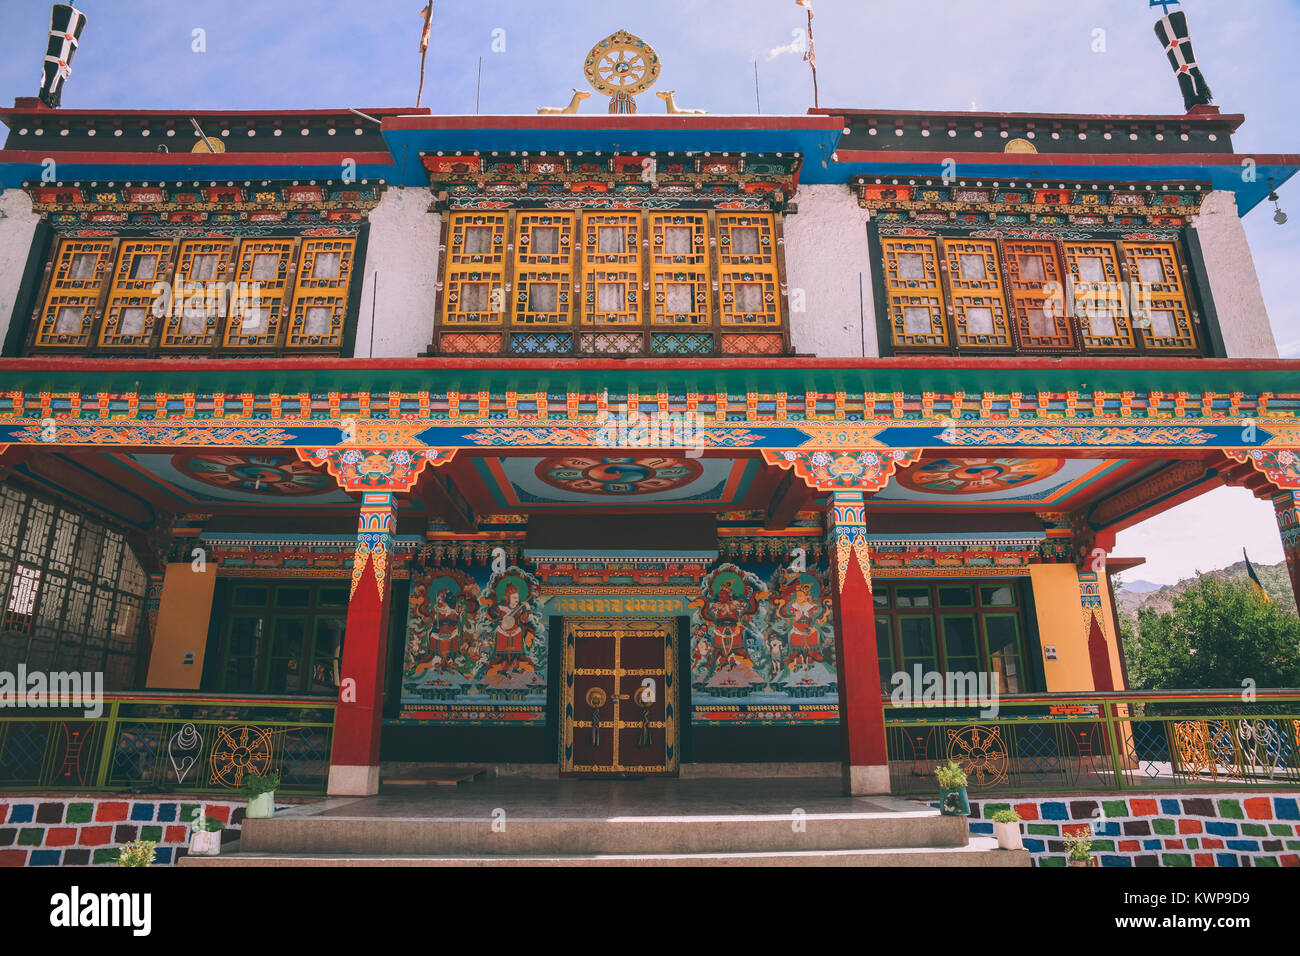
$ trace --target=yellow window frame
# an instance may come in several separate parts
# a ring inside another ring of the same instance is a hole
[[[229,313],[230,305],[224,287],[234,246],[234,239],[182,240],[177,258],[176,281],[173,286],[173,296],[163,322],[160,347],[172,349],[198,349],[211,347],[222,319]],[[215,275],[206,279],[195,279],[194,274],[195,260],[201,256],[217,256]],[[201,327],[196,329],[191,323],[195,319],[202,321]]]
[[[1005,292],[997,243],[988,239],[945,238],[943,242],[952,312],[954,320],[956,343],[961,348],[1008,348],[1013,344],[1005,303]],[[965,269],[968,258],[981,266],[981,275],[966,276],[967,271],[974,273],[975,269]]]
[[[1006,266],[1006,283],[1012,308],[1013,322],[1021,349],[1030,350],[1074,350],[1077,344],[1065,307],[1065,287],[1061,262],[1056,243],[1049,240],[1015,240],[1003,242],[1003,253]],[[1028,274],[1022,259],[1041,258],[1043,278]],[[1052,330],[1034,326],[1035,311],[1042,311],[1044,320],[1052,324]]]
[[[355,252],[355,239],[351,237],[306,239],[302,241],[295,287],[287,325],[286,348],[336,348],[341,345]],[[308,319],[314,309],[328,309],[327,329],[323,332],[309,330]],[[320,256],[338,255],[337,275],[318,275]]]
[[[641,325],[643,321],[641,305],[643,224],[640,213],[635,211],[616,212],[589,212],[584,214],[582,224],[581,308],[579,314],[579,324],[585,326],[620,326]],[[600,286],[610,283],[625,286],[624,309],[607,311],[600,308]],[[606,229],[623,229],[623,252],[601,252],[600,247],[600,232]]]
[[[1096,350],[1132,350],[1136,344],[1126,306],[1126,294],[1114,242],[1063,242],[1066,272],[1073,283],[1074,314],[1079,324],[1080,337],[1085,348]],[[1083,277],[1082,260],[1100,259],[1101,279]]]
[[[651,324],[657,326],[702,327],[711,325],[709,229],[707,211],[694,211],[653,212],[649,214],[651,281]],[[689,287],[688,294],[693,307],[691,312],[669,311],[669,287],[683,284]],[[689,229],[689,252],[679,253],[668,249],[669,229]]]
[[[445,327],[503,326],[507,309],[506,294],[506,278],[508,227],[508,213],[501,211],[453,213],[448,215],[444,251],[447,263],[441,320]],[[465,306],[465,294],[469,286],[483,284],[487,285],[486,308],[471,310]],[[467,238],[471,229],[485,229],[489,231],[489,250],[481,253],[468,252]]]
[[[90,344],[97,320],[97,308],[114,262],[115,241],[109,240],[88,240],[67,238],[61,241],[55,258],[48,290],[32,344],[41,347],[80,348]],[[79,255],[94,255],[96,259],[90,277],[83,279],[71,278],[72,261]],[[81,326],[75,331],[58,329],[60,312],[66,308],[82,308]]]
[[[944,347],[950,345],[945,313],[945,304],[940,272],[940,255],[937,238],[917,237],[882,237],[886,294],[888,300],[892,342],[897,347]],[[921,276],[903,277],[900,257],[921,255]],[[923,332],[915,328],[908,330],[908,318],[919,318],[918,311],[926,312],[929,328]]]
[[[243,240],[237,261],[235,285],[230,294],[230,311],[224,341],[226,348],[259,348],[278,347],[282,334],[283,316],[297,240],[289,238],[257,238]],[[253,276],[257,256],[277,256],[276,274],[273,278]],[[255,308],[265,310],[265,323],[254,313]]]
[[[777,263],[777,246],[774,214],[768,213],[742,213],[720,212],[716,214],[721,312],[721,325],[726,326],[757,327],[775,327],[781,324],[780,285]],[[739,251],[740,244],[736,240],[742,230],[756,230],[758,234],[755,251]],[[743,288],[757,286],[758,309],[741,309],[740,293]]]
[[[155,284],[163,280],[170,265],[174,246],[171,239],[125,239],[120,242],[117,260],[97,344],[102,348],[146,348],[151,344],[156,323],[154,305],[158,298],[154,291]],[[139,332],[122,331],[124,315],[128,309],[142,310],[143,315]],[[130,274],[137,257],[154,257],[153,268],[133,278]]]
[[[563,327],[573,324],[573,295],[575,213],[549,211],[519,211],[515,217],[513,267],[513,283],[515,298],[511,324],[517,327]],[[532,290],[536,286],[555,286],[554,308],[533,310]],[[538,252],[538,235],[541,230],[557,230],[557,243],[554,251]]]
[[[1149,350],[1190,351],[1198,348],[1193,317],[1175,246],[1173,242],[1125,242],[1123,246],[1134,293],[1132,307],[1135,327],[1141,332],[1143,345]],[[1154,263],[1161,273],[1159,282],[1153,282],[1144,277],[1143,265],[1148,262]],[[1167,316],[1169,335],[1158,335],[1153,320],[1158,313]]]

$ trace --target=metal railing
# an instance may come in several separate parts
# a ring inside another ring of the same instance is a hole
[[[886,706],[885,723],[893,793],[935,793],[934,767],[950,759],[964,767],[971,792],[1045,792],[1266,787],[1300,786],[1300,691],[1257,691],[1247,700],[1239,690],[1026,695],[1000,698],[996,717],[981,718],[978,708]]]
[[[137,793],[230,793],[240,791],[247,775],[280,772],[281,782],[276,793],[291,795],[323,795],[327,783],[335,706],[333,699],[276,697],[255,700],[196,692],[192,694],[140,692],[105,696],[103,715],[92,719],[76,711],[42,710],[0,711],[0,792],[75,791]]]

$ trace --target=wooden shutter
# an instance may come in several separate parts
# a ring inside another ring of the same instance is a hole
[[[780,291],[777,264],[774,217],[769,213],[719,213],[717,217],[719,272],[718,281],[721,299],[721,322],[723,326],[767,327],[780,325]]]
[[[1056,244],[1050,241],[1005,241],[1003,245],[1006,267],[1006,278],[1011,301],[1013,321],[1021,351],[1049,351],[1072,350],[1076,348],[1076,339],[1065,311],[1064,281]]]
[[[937,240],[933,238],[882,237],[885,279],[893,344],[897,348],[922,347],[947,347],[950,343],[944,316],[944,301],[940,276]]]
[[[1168,350],[1193,350],[1198,348],[1186,291],[1173,243],[1160,242],[1129,243],[1123,244],[1134,293],[1132,305],[1135,325],[1141,332],[1144,346],[1151,349]]]
[[[507,212],[458,213],[449,215],[448,230],[445,306],[442,321],[447,326],[487,326],[503,324],[506,309],[505,284],[507,233]]]
[[[285,301],[290,285],[290,269],[296,242],[292,239],[250,239],[243,242],[240,249],[235,285],[230,294],[231,310],[224,343],[227,347],[274,348],[281,343]]]
[[[122,241],[98,341],[99,347],[142,349],[151,345],[156,321],[153,307],[158,298],[154,291],[155,284],[163,279],[170,263],[173,246],[172,240],[131,239]]]
[[[346,315],[355,246],[355,238],[303,239],[285,344],[287,348],[338,348],[342,341],[343,327]]]
[[[1065,242],[1063,246],[1068,274],[1073,290],[1074,316],[1078,323],[1081,340],[1085,348],[1111,350],[1135,348],[1133,330],[1124,305],[1126,296],[1114,244],[1107,242]]]
[[[517,327],[562,327],[571,325],[573,313],[574,231],[574,212],[518,212],[515,219],[514,287],[515,295],[512,324]]]
[[[171,306],[164,320],[160,344],[163,348],[186,349],[206,349],[212,345],[221,318],[228,314],[230,305],[224,284],[228,280],[230,258],[233,250],[233,240],[190,240],[181,242]],[[181,290],[179,297],[174,297],[177,287]]]
[[[707,214],[700,212],[650,213],[651,257],[652,324],[659,326],[706,326],[711,324],[709,292],[710,281]]]
[[[605,213],[584,213],[582,226],[583,246],[582,255],[580,324],[586,326],[625,326],[642,324],[641,296],[642,268],[641,245],[642,227],[640,214],[633,212]],[[622,243],[614,244],[609,237],[620,237]],[[622,245],[619,252],[615,245]]]
[[[114,242],[109,240],[92,240],[66,239],[61,242],[52,272],[49,288],[33,341],[34,346],[69,348],[85,347],[91,343],[96,320],[97,307],[112,267]]]
[[[957,346],[961,348],[1009,348],[1012,342],[1005,304],[1000,262],[995,241],[981,239],[943,239]]]

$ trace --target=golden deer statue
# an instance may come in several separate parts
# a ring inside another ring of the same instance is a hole
[[[578,89],[574,88],[572,98],[568,105],[564,107],[540,107],[536,110],[538,114],[572,114],[577,113],[581,102],[592,95],[590,92],[585,92]]]
[[[660,98],[665,101],[667,112],[671,114],[691,114],[702,115],[708,112],[702,109],[685,109],[678,107],[675,101],[675,90],[658,91],[656,95]]]

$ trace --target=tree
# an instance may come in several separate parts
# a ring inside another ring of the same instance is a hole
[[[1173,613],[1160,613],[1146,608],[1139,610],[1135,630],[1129,621],[1120,622],[1131,683],[1135,689],[1207,689],[1238,688],[1249,678],[1260,688],[1300,687],[1300,620],[1283,612],[1278,605],[1262,598],[1248,585],[1202,575],[1173,599]]]

